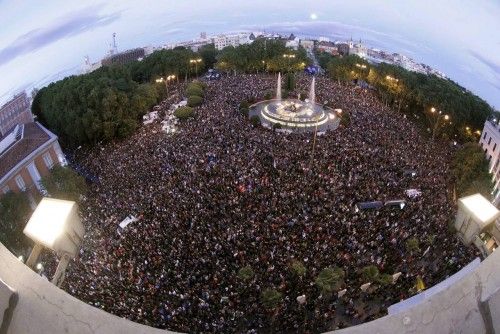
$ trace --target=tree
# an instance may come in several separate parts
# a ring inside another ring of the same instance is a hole
[[[198,87],[194,86],[196,87],[189,87],[186,91],[186,95],[189,96],[196,96],[203,97],[204,95],[204,94],[203,90]]]
[[[174,116],[181,120],[186,120],[186,119],[194,117],[194,109],[188,106],[183,106],[178,108],[174,111]]]
[[[419,247],[419,243],[418,239],[414,238],[411,238],[406,240],[406,249],[411,253],[417,252],[421,249]]]
[[[335,291],[339,289],[343,285],[344,281],[345,273],[341,268],[335,267],[327,267],[322,270],[316,278],[315,283],[320,290],[322,295],[329,296]]]
[[[203,102],[203,98],[199,96],[195,95],[193,95],[188,97],[187,103],[189,107],[195,107],[201,105]]]
[[[380,273],[379,274],[379,270],[376,266],[372,265],[371,265],[364,267],[362,270],[362,275],[364,282],[375,282],[378,277]]]
[[[295,88],[295,83],[296,85],[295,79],[295,77],[294,73],[287,73],[285,80],[285,86],[286,90],[291,91],[293,91]]]
[[[251,281],[255,274],[251,266],[247,265],[247,266],[241,268],[238,272],[238,278],[245,282],[247,282]]]
[[[79,201],[81,195],[86,194],[87,187],[84,178],[68,167],[56,166],[50,170],[51,173],[41,179],[41,183],[50,195],[52,197],[60,199],[75,201]]]
[[[0,198],[0,242],[6,246],[10,251],[16,255],[23,254],[25,249],[29,247],[31,242],[24,234],[23,230],[32,212],[27,198],[24,193],[17,193],[9,192]]]
[[[290,269],[292,270],[293,274],[299,277],[303,277],[306,273],[306,268],[302,262],[297,260],[293,260],[290,265]]]
[[[466,143],[456,152],[452,164],[452,173],[458,195],[461,196],[466,196],[476,193],[480,193],[487,198],[491,198],[491,193],[493,186],[489,172],[488,163],[481,148],[475,143]]]
[[[250,120],[251,124],[255,127],[257,127],[261,125],[261,121],[259,117],[256,115],[252,116],[251,116]]]
[[[277,308],[282,302],[282,294],[278,291],[275,289],[271,288],[267,288],[262,292],[261,297],[261,301],[264,307],[269,310],[273,310]]]

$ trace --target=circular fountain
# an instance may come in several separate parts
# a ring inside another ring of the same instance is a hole
[[[250,106],[249,117],[258,116],[263,126],[268,127],[273,127],[278,124],[283,129],[295,132],[304,132],[317,131],[322,132],[337,128],[340,120],[336,113],[333,109],[315,103],[315,77],[313,79],[308,100],[304,101],[296,99],[281,99],[281,76],[279,73],[278,80],[276,99],[262,101]]]

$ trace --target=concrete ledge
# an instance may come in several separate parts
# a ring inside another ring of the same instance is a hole
[[[65,333],[115,333],[124,334],[147,333],[174,333],[139,324],[116,316],[89,305],[73,297],[36,274],[22,263],[0,243],[0,278],[8,285],[17,292],[19,299],[13,311],[11,321],[5,333],[14,334],[48,333],[52,334]]]
[[[482,262],[474,271],[467,274],[452,285],[426,299],[421,303],[403,312],[391,315],[357,326],[341,330],[335,333],[348,334],[367,333],[371,334],[384,333],[470,333],[478,334],[487,333],[500,333],[500,251],[496,251]],[[144,333],[173,333],[142,325],[120,318],[84,303],[64,292],[36,274],[19,261],[0,243],[0,278],[18,294],[19,300],[12,313],[11,322],[5,333],[49,333],[53,334],[64,333],[117,333],[121,334]]]
[[[11,321],[13,312],[18,300],[18,295],[13,289],[0,279],[0,334],[7,333],[7,329],[8,329]]]

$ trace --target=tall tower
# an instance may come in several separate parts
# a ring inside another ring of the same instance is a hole
[[[116,33],[113,33],[112,38],[113,36],[113,39],[112,48],[110,53],[113,54],[114,54],[118,53],[116,41]]]

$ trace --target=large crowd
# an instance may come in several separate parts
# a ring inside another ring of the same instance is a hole
[[[285,134],[252,125],[238,107],[241,102],[260,99],[276,86],[276,75],[231,75],[208,83],[203,105],[196,108],[196,117],[180,124],[175,134],[164,134],[159,123],[143,126],[131,139],[101,146],[77,155],[78,162],[98,178],[80,205],[87,233],[79,257],[70,263],[63,288],[81,300],[119,316],[148,325],[182,332],[259,333],[268,331],[314,333],[355,325],[384,315],[388,306],[412,295],[417,275],[427,284],[434,285],[460,269],[475,257],[476,253],[463,245],[447,229],[455,213],[449,178],[450,147],[433,142],[421,134],[410,120],[382,104],[374,92],[351,85],[340,85],[324,76],[316,79],[316,101],[341,109],[350,115],[350,123],[316,138],[316,149],[312,157],[313,134]],[[314,282],[320,271],[330,265],[344,269],[345,296],[323,296]],[[360,270],[367,265],[376,265],[381,273],[403,273],[395,284],[364,292],[359,288],[364,283]],[[357,202],[396,200],[405,199],[407,204],[403,209],[353,210]],[[278,308],[268,310],[262,306],[261,292],[271,287],[282,293],[283,299]],[[293,259],[302,262],[307,270],[304,277],[296,278],[289,268]],[[300,75],[294,95],[309,88],[311,77]],[[249,281],[243,281],[237,271],[250,265],[256,275]],[[117,225],[130,214],[139,219],[122,229]],[[405,243],[412,238],[418,239],[420,250],[409,250]],[[409,199],[404,192],[409,189],[419,189],[421,196]],[[303,295],[306,303],[299,303],[296,298]],[[182,95],[182,84],[176,87]]]

